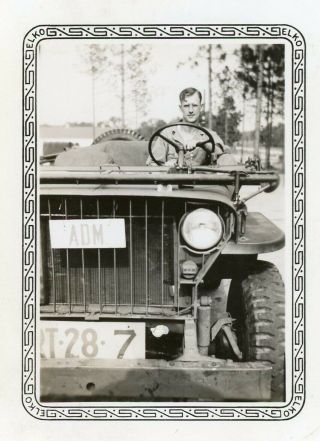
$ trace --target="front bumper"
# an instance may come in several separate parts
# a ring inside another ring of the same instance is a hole
[[[163,360],[82,360],[41,360],[40,387],[40,399],[44,402],[71,401],[214,401],[270,401],[271,368],[268,364],[261,362],[235,362],[215,359],[200,361],[185,361],[177,360],[168,362]]]

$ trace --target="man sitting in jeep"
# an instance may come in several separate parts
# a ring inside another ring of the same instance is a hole
[[[178,144],[182,145],[185,152],[185,161],[194,165],[205,165],[211,162],[210,153],[213,148],[212,144],[209,142],[205,144],[205,149],[197,146],[197,143],[202,142],[206,139],[206,135],[203,131],[199,130],[195,127],[181,125],[177,124],[178,125],[169,127],[163,130],[162,135]],[[182,123],[198,125],[203,105],[202,102],[202,95],[199,90],[190,87],[181,91],[179,96],[180,102],[179,108],[182,114]],[[156,164],[150,156],[147,158],[147,165],[162,165],[174,166],[177,162],[177,153],[174,147],[162,138],[158,136],[152,149],[153,154],[158,163]],[[214,151],[218,160],[218,164],[225,165],[235,165],[235,160],[231,155],[226,153],[223,142],[217,133],[211,130],[206,129],[211,134],[215,144]]]

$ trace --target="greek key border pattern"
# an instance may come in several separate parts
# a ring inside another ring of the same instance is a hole
[[[25,36],[23,46],[23,248],[23,296],[22,401],[26,410],[36,418],[54,420],[64,419],[75,420],[223,420],[273,420],[290,419],[299,413],[303,406],[305,394],[305,197],[305,42],[301,33],[293,27],[286,25],[119,25],[45,25],[33,28]],[[100,39],[195,39],[199,38],[222,39],[248,39],[252,38],[273,39],[285,39],[292,44],[292,103],[293,109],[292,134],[293,142],[292,165],[293,193],[292,197],[293,211],[292,229],[293,233],[293,301],[292,305],[293,311],[293,394],[290,402],[282,407],[246,405],[232,406],[223,405],[188,407],[190,406],[136,406],[124,405],[120,407],[106,406],[73,406],[69,404],[62,406],[44,406],[36,400],[36,294],[37,178],[36,144],[37,140],[36,105],[36,63],[37,46],[40,41],[48,39]]]

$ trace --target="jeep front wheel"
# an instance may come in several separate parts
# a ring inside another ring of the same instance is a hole
[[[284,314],[285,310],[284,295],[284,285],[279,271],[273,264],[263,261],[257,261],[249,268],[244,268],[241,275],[232,280],[227,301],[227,310],[235,320],[233,327],[236,333],[238,345],[243,354],[243,361],[266,361],[271,363],[272,367],[271,397],[272,401],[285,401],[285,375],[284,371],[285,357],[284,337],[285,323]]]

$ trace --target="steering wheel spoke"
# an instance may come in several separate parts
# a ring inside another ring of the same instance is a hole
[[[158,136],[171,145],[177,150],[175,151],[183,150],[183,146],[168,138],[164,135],[161,133],[159,133]]]
[[[149,141],[148,147],[148,151],[150,156],[154,162],[158,165],[162,165],[162,163],[154,157],[152,149],[153,145],[152,144],[155,138],[159,137],[176,149],[178,156],[180,151],[184,152],[184,148],[183,145],[179,144],[166,136],[162,132],[166,129],[171,127],[184,126],[195,128],[201,132],[205,133],[207,136],[207,140],[197,142],[195,147],[200,147],[204,149],[208,153],[213,153],[215,150],[215,143],[212,134],[206,129],[202,127],[188,123],[177,123],[173,124],[167,125],[161,128],[154,132]],[[206,146],[209,142],[212,146],[212,151]]]

